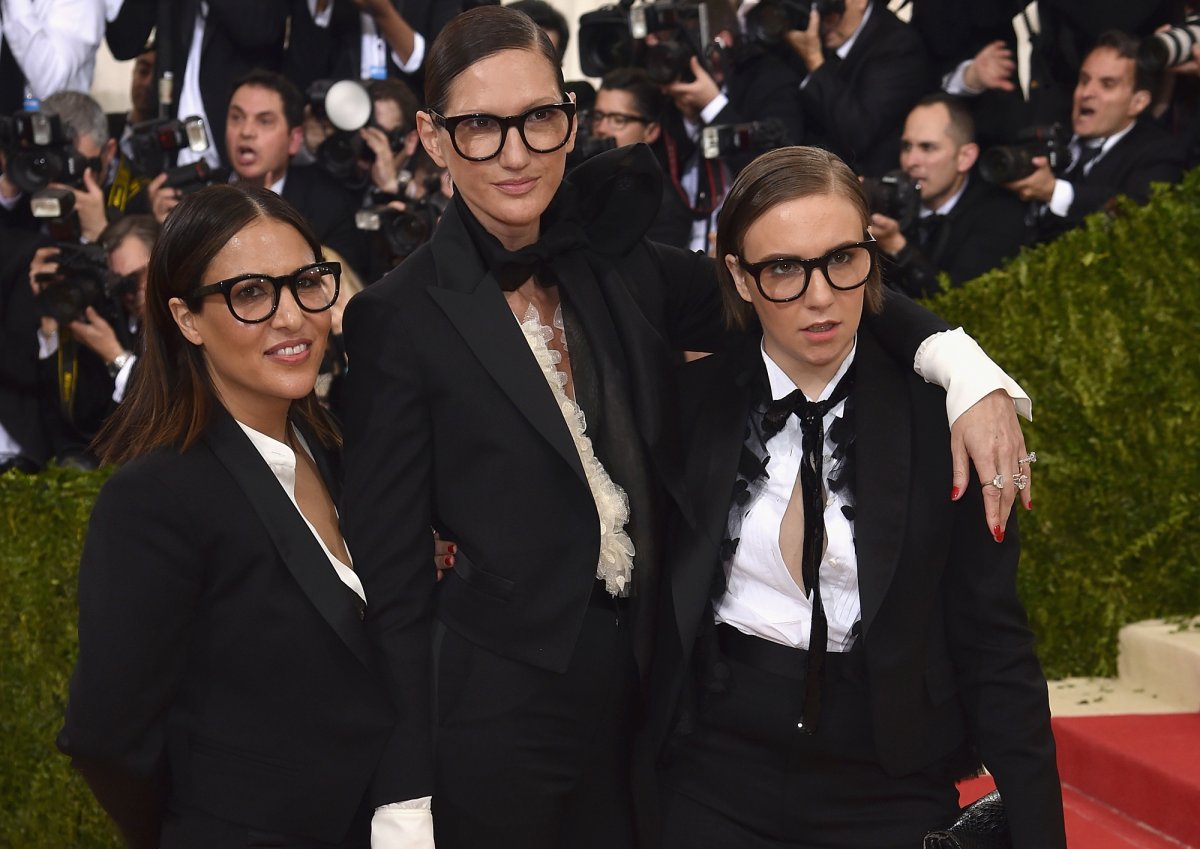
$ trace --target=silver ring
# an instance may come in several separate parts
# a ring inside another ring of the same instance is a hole
[[[992,486],[998,489],[1003,489],[1004,485],[1004,476],[999,474],[998,474],[992,479],[991,484]]]
[[[1027,488],[1029,481],[1028,475],[1024,474],[1013,475],[1013,481],[1018,491],[1022,491]]]
[[[1025,464],[1032,464],[1037,462],[1037,456],[1035,452],[1031,452],[1023,458],[1018,459],[1018,466]]]

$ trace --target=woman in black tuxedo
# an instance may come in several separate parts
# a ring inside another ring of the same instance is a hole
[[[457,192],[429,243],[348,305],[344,323],[348,357],[343,527],[369,597],[386,598],[365,621],[401,714],[388,762],[413,796],[432,793],[440,849],[630,847],[633,841],[631,749],[659,600],[662,515],[681,500],[672,365],[681,350],[711,350],[722,338],[719,294],[710,260],[644,240],[661,195],[661,176],[648,149],[632,145],[594,158],[563,178],[575,131],[575,105],[565,94],[556,52],[539,27],[512,8],[487,6],[469,10],[446,25],[426,61],[426,109],[416,114],[422,143],[439,167],[448,167]],[[897,299],[888,343],[911,360],[919,342],[944,325]],[[454,568],[437,587],[428,571],[431,526],[458,545]]]
[[[368,849],[381,751],[395,724],[394,709],[380,681],[362,622],[371,609],[338,529],[333,461],[339,439],[312,394],[339,288],[340,266],[322,259],[320,245],[298,212],[268,190],[236,184],[210,187],[185,199],[171,214],[149,261],[144,349],[135,385],[100,437],[102,458],[123,465],[104,486],[94,509],[79,572],[79,655],[60,741],[132,847],[184,849],[238,846]],[[423,831],[426,839],[403,846],[432,846],[431,819],[427,809],[386,814],[395,827]]]
[[[663,686],[652,701],[663,776],[664,849],[794,849],[911,849],[958,814],[955,781],[984,763],[997,779],[1017,849],[1065,847],[1061,802],[1045,684],[1015,584],[1018,550],[1015,525],[999,546],[977,520],[981,490],[974,484],[958,504],[943,498],[951,484],[943,390],[923,382],[881,347],[877,333],[881,291],[868,210],[859,182],[841,160],[818,148],[784,148],[765,155],[741,173],[725,202],[718,229],[722,292],[730,321],[750,330],[739,347],[689,365],[682,376],[680,411],[688,426],[686,483],[695,500],[671,537],[668,576],[675,627],[663,629],[657,650]],[[1027,484],[1023,465],[1012,483]]]

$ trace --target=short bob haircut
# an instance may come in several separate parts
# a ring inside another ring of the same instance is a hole
[[[143,347],[127,396],[103,426],[94,443],[104,463],[123,463],[157,448],[170,447],[183,451],[202,435],[221,402],[210,375],[203,350],[185,340],[168,306],[172,298],[181,298],[193,310],[226,308],[223,303],[205,303],[193,296],[211,262],[237,233],[257,221],[270,220],[292,226],[310,247],[317,262],[323,260],[321,245],[302,216],[288,203],[268,189],[240,182],[210,186],[184,198],[167,218],[149,259],[145,301]],[[306,397],[293,402],[291,413],[325,446],[337,445],[339,439],[312,391]]]
[[[740,296],[724,260],[726,255],[741,256],[745,236],[751,226],[767,211],[782,203],[797,199],[822,195],[845,198],[854,206],[862,222],[863,236],[867,236],[870,217],[867,201],[859,180],[847,165],[835,155],[821,148],[802,146],[792,146],[777,149],[761,156],[741,171],[727,195],[718,219],[716,250],[719,281],[726,322],[732,329],[745,329],[757,323],[753,307]],[[881,310],[883,301],[878,259],[866,283],[865,302],[867,310],[876,314]]]
[[[424,94],[427,108],[444,114],[454,80],[468,68],[477,62],[506,50],[527,50],[543,57],[555,74],[560,93],[565,91],[565,84],[557,52],[545,32],[526,14],[511,7],[481,6],[459,14],[444,27],[435,40],[426,59]]]

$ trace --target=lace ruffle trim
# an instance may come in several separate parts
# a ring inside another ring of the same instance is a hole
[[[625,528],[629,520],[629,503],[625,491],[613,481],[594,452],[591,440],[586,434],[585,412],[565,393],[566,375],[557,368],[563,357],[548,345],[555,333],[552,329],[541,324],[537,311],[531,304],[520,326],[551,390],[571,434],[596,505],[600,526],[600,545],[596,576],[603,581],[608,592],[615,596],[622,594],[629,585],[633,567],[634,546]],[[561,330],[563,326],[560,308],[554,316],[554,325]]]

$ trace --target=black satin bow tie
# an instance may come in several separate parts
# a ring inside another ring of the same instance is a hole
[[[789,417],[794,414],[800,420],[806,441],[810,429],[821,423],[828,412],[848,396],[853,384],[853,365],[835,387],[828,400],[815,402],[808,400],[802,390],[796,389],[783,398],[771,402],[763,417],[763,439],[769,439],[783,429]]]

